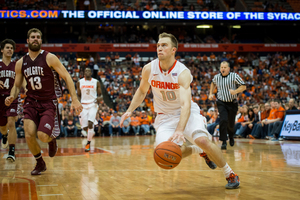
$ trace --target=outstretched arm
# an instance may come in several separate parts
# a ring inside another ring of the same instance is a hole
[[[46,59],[47,64],[55,70],[65,81],[69,90],[72,99],[72,103],[71,108],[74,108],[76,113],[79,114],[82,110],[82,106],[79,101],[77,97],[73,81],[70,75],[62,64],[56,56],[50,53],[48,53]]]
[[[145,98],[150,86],[150,85],[148,82],[149,77],[151,70],[151,63],[149,63],[143,68],[142,73],[142,77],[139,88],[137,90],[127,111],[123,114],[121,118],[120,127],[123,127],[123,124],[124,120],[131,116],[131,113],[142,103]]]

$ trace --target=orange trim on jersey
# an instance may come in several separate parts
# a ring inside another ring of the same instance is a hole
[[[174,64],[172,66],[168,71],[168,74],[173,70],[177,62],[177,60],[175,60]],[[161,72],[162,74],[163,72],[163,71],[160,65],[160,60],[159,62],[159,68]]]

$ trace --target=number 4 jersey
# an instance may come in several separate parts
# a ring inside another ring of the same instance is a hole
[[[2,62],[0,62],[0,81],[2,81],[3,85],[3,89],[0,89],[0,92],[1,96],[9,96],[10,94],[10,92],[14,84],[15,78],[15,66],[16,62],[9,62],[11,63],[7,66]]]
[[[38,56],[33,60],[30,57],[28,53],[23,57],[22,69],[22,73],[25,78],[27,82],[27,90],[26,96],[38,100],[47,100],[56,99],[61,96],[61,89],[59,80],[56,71],[49,67],[46,61],[46,57],[49,52],[42,50]]]
[[[149,82],[151,86],[154,99],[154,108],[155,112],[159,113],[168,114],[180,114],[181,108],[180,101],[180,97],[178,79],[179,75],[185,70],[189,70],[185,65],[180,62],[176,60],[171,68],[166,72],[161,69],[159,60],[156,59],[151,62],[151,71],[148,82]],[[193,101],[191,106],[198,106]],[[191,80],[192,82],[192,75]]]

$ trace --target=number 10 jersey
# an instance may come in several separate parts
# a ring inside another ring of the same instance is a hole
[[[163,71],[160,66],[160,62],[157,58],[151,62],[151,71],[148,82],[150,83],[152,90],[154,101],[154,111],[158,113],[169,114],[180,114],[181,109],[180,100],[180,96],[178,80],[179,75],[185,70],[189,70],[185,65],[180,62],[176,60],[171,68],[166,72]],[[191,75],[191,81],[193,79]]]

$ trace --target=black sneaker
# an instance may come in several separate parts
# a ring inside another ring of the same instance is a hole
[[[240,183],[238,175],[234,173],[231,173],[229,177],[225,179],[228,181],[228,184],[225,185],[226,189],[235,189],[239,187]]]
[[[10,147],[9,150],[8,157],[7,155],[7,160],[11,160],[9,161],[14,162],[16,158],[15,155],[15,148],[14,147]]]
[[[221,148],[221,150],[226,150],[227,148],[227,143],[225,142],[223,142]]]
[[[230,138],[229,140],[230,146],[234,146],[235,143],[234,138]]]
[[[8,146],[8,138],[7,140],[8,135],[9,134],[5,135],[2,135],[2,140],[1,145],[3,149],[6,149]]]
[[[207,165],[212,169],[216,169],[217,167],[217,166],[214,162],[210,160],[205,152],[204,152],[200,154],[201,155],[199,156],[204,158]]]

